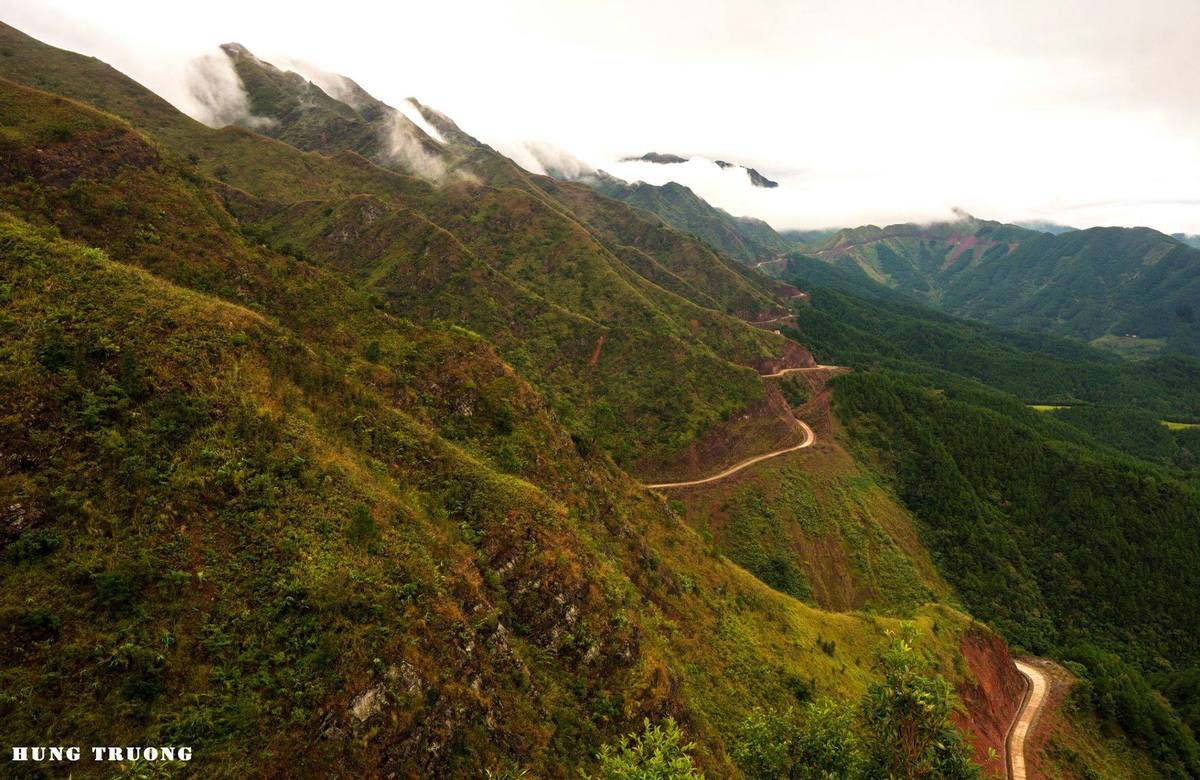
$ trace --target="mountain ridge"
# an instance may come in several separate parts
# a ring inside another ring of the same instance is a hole
[[[876,281],[950,313],[1000,325],[1069,336],[1127,353],[1138,338],[1147,349],[1200,354],[1200,329],[1193,311],[1199,290],[1195,280],[1200,272],[1200,251],[1150,228],[1101,227],[1050,233],[969,217],[953,222],[859,227],[817,237],[803,251],[841,269],[855,268]]]
[[[19,744],[193,744],[199,776],[326,777],[332,769],[364,777],[577,777],[643,723],[677,723],[694,749],[687,762],[712,777],[747,776],[745,729],[757,721],[890,695],[887,653],[911,653],[913,678],[974,735],[935,723],[953,761],[964,738],[989,771],[1009,714],[1015,668],[1001,637],[963,612],[965,604],[1021,646],[1059,658],[1078,678],[1071,707],[1051,707],[1043,720],[1058,749],[1041,759],[1064,777],[1177,778],[1200,774],[1188,703],[1195,689],[1196,506],[1194,435],[1161,425],[1200,410],[1200,363],[1170,356],[1135,365],[1069,340],[999,329],[929,311],[852,264],[842,267],[793,251],[769,258],[791,282],[775,283],[686,232],[582,184],[528,173],[426,105],[410,103],[443,152],[444,175],[432,178],[382,147],[371,119],[304,76],[245,62],[260,98],[241,127],[210,128],[164,108],[153,94],[97,61],[44,46],[0,24],[0,450],[0,718]],[[1008,256],[1009,239],[1047,240],[978,220],[970,239],[947,228],[928,238],[965,266]],[[809,445],[663,497],[644,488],[656,473],[684,480],[776,451],[806,426]],[[852,372],[797,371],[842,356]],[[913,267],[932,275],[946,256],[932,253]],[[978,776],[964,758],[953,777]],[[1074,408],[1036,411],[1048,399]]]

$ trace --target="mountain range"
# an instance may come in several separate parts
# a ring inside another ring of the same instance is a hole
[[[1129,354],[1151,354],[1166,351],[1200,354],[1200,323],[1194,311],[1200,303],[1200,250],[1177,239],[1148,228],[1103,227],[1052,233],[968,217],[953,222],[860,227],[812,238],[800,252],[844,269],[855,268],[874,280],[946,312],[999,325],[1071,337]],[[778,260],[774,267],[785,268],[786,260]]]
[[[765,777],[784,745],[821,735],[862,779],[880,777],[901,752],[896,723],[923,712],[927,726],[913,761],[928,778],[974,778],[1006,771],[1005,754],[1025,746],[1040,777],[1199,777],[1200,524],[1200,363],[1187,356],[1190,248],[1152,231],[1103,228],[1051,234],[979,220],[796,236],[718,210],[681,185],[628,184],[600,172],[532,174],[415,98],[393,108],[343,76],[270,64],[236,43],[221,47],[242,91],[210,106],[221,127],[202,125],[102,61],[51,47],[0,23],[0,723],[11,744],[192,745],[190,766],[116,769],[204,777],[632,777],[640,746],[686,733],[669,777]],[[1030,741],[1013,749],[1006,737],[1026,698],[1012,654],[1036,654],[1054,686]],[[1137,363],[1086,344],[1124,330],[1163,344]],[[111,767],[82,762],[72,776],[112,777]],[[14,777],[46,777],[47,767],[9,763]],[[834,759],[805,753],[797,773]]]

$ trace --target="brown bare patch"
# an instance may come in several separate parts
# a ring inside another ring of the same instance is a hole
[[[816,361],[808,350],[795,342],[787,341],[782,355],[778,357],[760,361],[753,367],[763,374],[774,373],[786,368],[805,368],[817,365]]]
[[[605,336],[601,335],[598,339],[594,350],[588,363],[589,367],[594,367],[598,364],[602,348],[605,341]]]
[[[962,635],[960,647],[975,682],[958,684],[958,694],[965,707],[965,712],[955,711],[954,716],[955,726],[966,732],[975,752],[975,760],[988,772],[997,772],[1001,778],[1006,772],[1005,743],[1009,729],[1023,701],[1025,690],[1024,679],[1013,663],[1006,644],[999,636],[981,627],[973,627]],[[988,760],[989,750],[995,750],[996,759]]]
[[[111,128],[97,132],[79,133],[65,141],[48,145],[43,148],[25,147],[8,157],[0,167],[0,181],[7,183],[29,178],[39,183],[57,187],[67,187],[79,178],[102,180],[111,178],[124,168],[145,169],[159,165],[159,156],[156,150],[131,130],[120,128]]]

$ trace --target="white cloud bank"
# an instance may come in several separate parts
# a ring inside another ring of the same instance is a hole
[[[100,4],[62,0],[0,0],[0,18],[44,40],[103,58],[185,109],[195,104],[181,87],[187,62],[223,41],[238,40],[265,58],[296,56],[352,77],[371,93],[399,108],[408,94],[442,110],[467,131],[500,149],[520,149],[526,140],[564,149],[587,164],[628,179],[679,180],[730,212],[763,217],[782,229],[945,217],[955,205],[988,218],[1053,220],[1070,224],[1144,224],[1170,232],[1200,232],[1200,11],[1194,0],[978,0],[881,3],[826,0],[725,0],[711,3],[583,0],[555,5],[529,0],[459,4],[268,2],[217,0],[196,7],[124,0]],[[755,189],[738,171],[714,172],[712,166],[618,163],[619,158],[651,150],[745,163],[781,183],[776,190]]]

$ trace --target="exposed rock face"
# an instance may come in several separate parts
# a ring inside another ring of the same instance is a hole
[[[967,733],[975,751],[975,760],[984,767],[985,775],[993,771],[1003,778],[1006,770],[1005,742],[1008,730],[1021,704],[1025,689],[1024,679],[1012,661],[1006,644],[1000,637],[982,628],[973,628],[964,634],[961,643],[962,653],[975,680],[975,685],[963,684],[958,687],[958,693],[966,708],[966,713],[954,713],[955,725]],[[995,759],[988,760],[988,749],[995,750]]]
[[[352,702],[350,706],[350,712],[354,719],[361,722],[367,720],[382,711],[386,695],[386,689],[381,683],[358,695]]]

